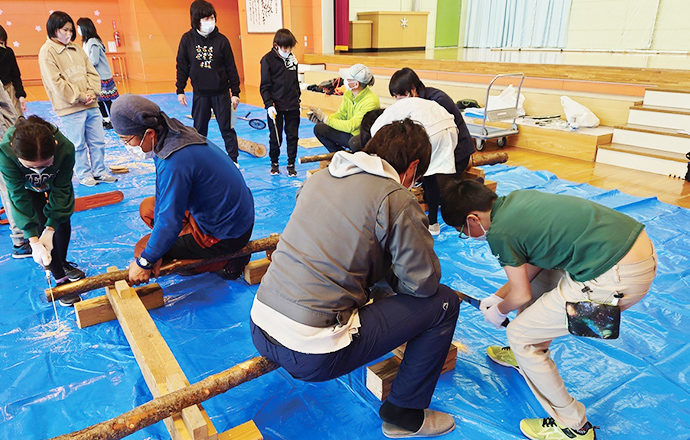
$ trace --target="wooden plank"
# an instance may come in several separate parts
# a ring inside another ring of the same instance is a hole
[[[170,392],[168,388],[168,378],[178,375],[187,387],[189,384],[181,368],[134,289],[127,285],[126,281],[117,281],[114,289],[106,287],[106,294],[108,298],[139,365],[145,380],[153,396],[159,397]],[[173,440],[194,440],[185,424],[181,414],[177,414],[164,420],[166,426]],[[201,406],[197,406],[201,412]]]
[[[82,329],[87,327],[117,319],[117,318],[106,295],[103,295],[76,303],[74,308],[78,327]],[[137,294],[148,311],[149,310],[164,306],[164,301],[162,288],[156,283],[146,285],[135,288]]]
[[[203,440],[208,439],[208,428],[206,422],[199,409],[198,406],[196,405],[186,408],[181,411],[181,415],[185,426],[187,430],[191,435],[194,440]],[[185,382],[179,374],[174,374],[167,377],[167,387],[169,392],[175,391],[186,387]]]
[[[251,285],[258,284],[261,280],[264,275],[267,271],[271,261],[267,258],[262,258],[262,259],[251,261],[245,267],[243,272],[243,276],[246,282]]]
[[[405,351],[406,344],[404,344],[393,350],[394,356],[371,366],[367,367],[366,380],[366,387],[378,398],[382,401],[386,399],[389,393],[393,381],[396,376]],[[445,373],[454,369],[456,365],[458,348],[456,344],[452,343],[450,347],[442,369],[441,374]]]
[[[218,435],[218,440],[263,440],[263,437],[255,423],[251,420],[235,427]]]

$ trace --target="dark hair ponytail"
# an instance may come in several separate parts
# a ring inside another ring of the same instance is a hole
[[[98,34],[93,22],[90,18],[84,17],[80,17],[77,22],[77,26],[81,29],[82,38],[82,42],[85,43],[91,38],[95,38],[102,43],[102,40]]]
[[[47,159],[54,156],[56,147],[54,135],[58,131],[55,127],[38,116],[33,115],[28,117],[28,119],[20,118],[15,125],[15,129],[10,144],[13,151],[18,158],[29,161],[38,161]]]

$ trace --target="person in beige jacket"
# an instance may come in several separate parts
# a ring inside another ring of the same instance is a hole
[[[100,77],[83,49],[72,42],[75,40],[75,27],[72,19],[66,12],[56,11],[49,16],[46,27],[48,39],[39,52],[39,64],[43,83],[54,110],[61,120],[66,137],[74,144],[76,153],[75,172],[81,184],[88,186],[94,186],[100,182],[112,183],[118,180],[107,172],[104,162],[105,141],[101,115],[98,110],[97,97],[100,90]]]

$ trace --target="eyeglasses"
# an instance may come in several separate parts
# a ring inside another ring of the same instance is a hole
[[[123,139],[125,145],[128,146],[133,146],[130,143],[132,139],[136,138],[134,137],[139,137],[139,135],[133,135],[131,136],[125,140]]]
[[[466,226],[468,226],[467,220],[466,219],[466,223],[461,226],[460,227],[458,230],[460,232],[459,237],[461,239],[466,240],[470,238],[471,238],[468,234],[464,232],[465,225]],[[468,228],[468,233],[469,231],[469,226]]]

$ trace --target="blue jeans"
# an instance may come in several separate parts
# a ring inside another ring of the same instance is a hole
[[[65,136],[74,144],[75,150],[75,174],[79,180],[92,176],[97,177],[102,176],[107,174],[104,162],[105,147],[104,134],[102,123],[102,117],[97,106],[71,114],[60,117],[64,127],[63,128]]]
[[[253,341],[260,354],[277,363],[297,379],[309,382],[321,382],[342,376],[384,355],[407,341],[405,354],[387,400],[400,407],[420,409],[428,408],[452,340],[459,310],[459,299],[453,290],[441,284],[436,294],[427,298],[404,295],[394,295],[375,302],[359,310],[361,326],[350,345],[333,353],[319,354],[304,354],[270,342],[254,323],[250,322]]]

